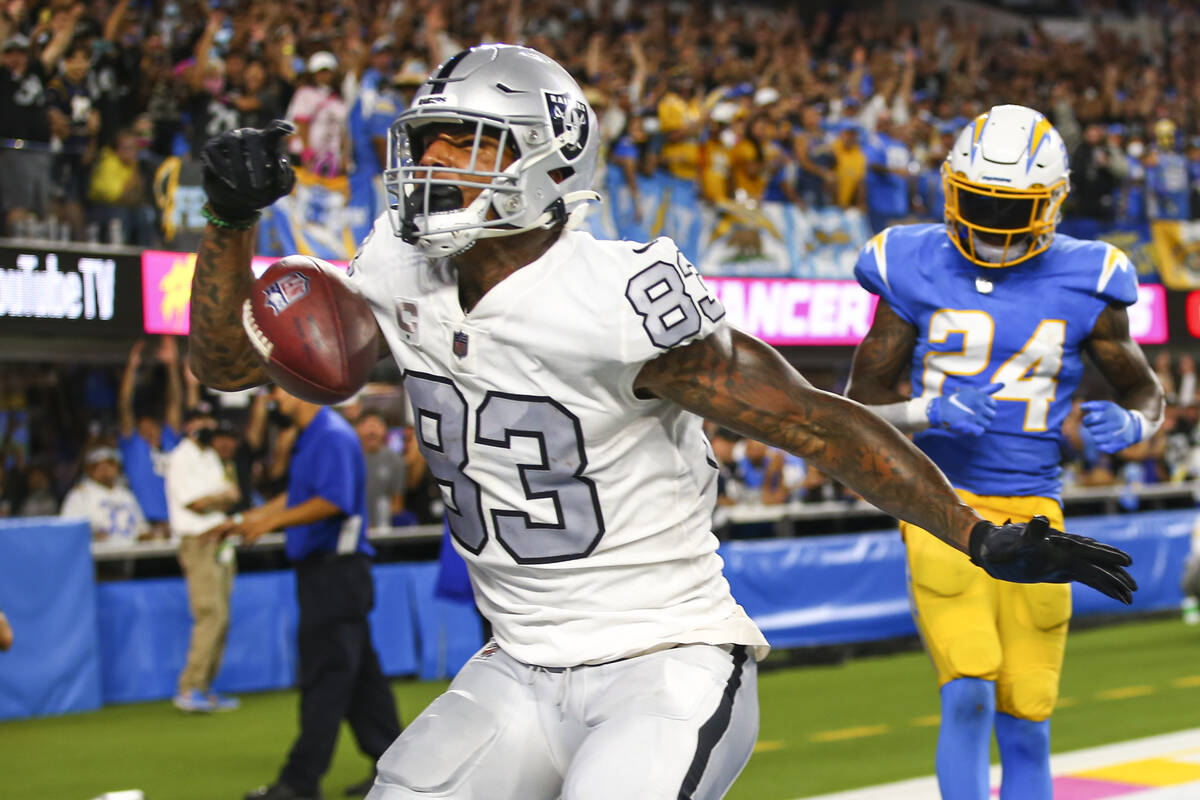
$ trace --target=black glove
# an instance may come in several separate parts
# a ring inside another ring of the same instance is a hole
[[[1123,551],[1092,539],[1052,529],[1046,516],[1036,516],[1027,523],[1009,523],[998,527],[987,521],[978,522],[972,530],[969,543],[970,560],[996,579],[1020,583],[1061,583],[1079,581],[1125,604],[1130,604],[1137,584],[1124,568],[1132,563],[1130,556]]]
[[[256,221],[259,210],[273,204],[277,199],[290,193],[295,181],[293,170],[281,148],[284,138],[296,130],[288,121],[275,120],[265,129],[243,128],[226,132],[210,139],[201,152],[203,167],[203,185],[211,212],[232,227],[241,227]]]

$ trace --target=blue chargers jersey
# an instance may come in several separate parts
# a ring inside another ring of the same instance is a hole
[[[912,361],[912,397],[949,394],[964,386],[982,388],[992,383],[1005,384],[996,394],[997,415],[986,433],[972,438],[943,429],[930,429],[917,434],[913,440],[944,471],[954,486],[982,495],[1058,497],[1061,491],[1060,466],[1061,426],[1083,372],[1081,350],[1105,306],[1130,306],[1137,300],[1137,273],[1123,252],[1107,243],[1076,239],[1059,233],[1045,252],[1013,267],[988,269],[974,265],[958,252],[941,224],[888,227],[863,247],[854,271],[857,281],[918,330]]]

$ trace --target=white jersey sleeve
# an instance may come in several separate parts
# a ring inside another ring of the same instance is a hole
[[[640,245],[624,242],[607,242],[603,244],[614,249],[628,246],[630,253],[620,261],[627,266],[622,277],[626,278],[623,295],[627,303],[621,310],[621,350],[624,360],[630,364],[643,364],[666,351],[706,337],[725,324],[725,311],[697,271],[671,239],[661,237],[648,244]]]

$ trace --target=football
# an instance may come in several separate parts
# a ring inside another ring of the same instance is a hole
[[[242,319],[249,340],[265,362],[271,379],[291,394],[310,402],[326,405],[343,401],[354,395],[365,383],[377,359],[378,346],[376,321],[365,299],[338,268],[322,260],[306,256],[292,255],[275,262],[254,283],[249,298],[244,301]]]

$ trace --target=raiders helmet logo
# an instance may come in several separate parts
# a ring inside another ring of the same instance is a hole
[[[565,94],[545,92],[545,97],[554,138],[566,136],[560,151],[567,160],[575,160],[586,147],[590,131],[587,106],[581,101],[572,99]]]

